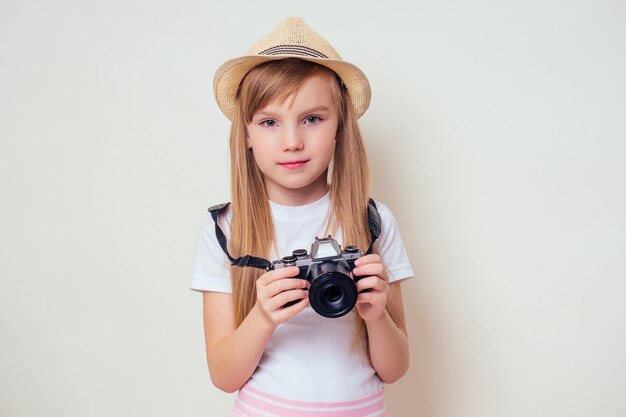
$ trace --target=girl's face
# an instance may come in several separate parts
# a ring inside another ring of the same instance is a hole
[[[251,148],[256,162],[264,177],[269,198],[276,203],[287,205],[301,205],[315,201],[323,196],[328,190],[327,171],[333,155],[338,124],[338,103],[335,81],[328,73],[318,72],[306,79],[299,90],[283,102],[273,101],[256,112],[247,126],[247,145]]]

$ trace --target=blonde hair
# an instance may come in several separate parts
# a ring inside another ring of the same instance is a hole
[[[268,258],[276,244],[274,229],[268,196],[263,177],[246,142],[246,125],[250,123],[255,112],[275,100],[283,101],[299,90],[305,80],[315,73],[324,72],[337,81],[333,83],[335,96],[339,102],[339,120],[331,173],[330,192],[331,202],[328,230],[341,230],[344,245],[355,245],[364,250],[368,248],[370,241],[367,213],[369,190],[369,171],[365,149],[352,105],[347,90],[337,75],[326,67],[307,61],[295,58],[288,58],[264,63],[252,69],[242,81],[237,94],[230,138],[232,205],[232,217],[229,250],[234,257],[246,255]],[[236,323],[241,324],[256,302],[256,280],[264,271],[253,268],[231,267],[231,275]]]

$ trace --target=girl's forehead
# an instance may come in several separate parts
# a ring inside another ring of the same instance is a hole
[[[320,71],[312,74],[303,80],[299,88],[289,94],[289,95],[272,99],[264,106],[256,110],[256,113],[267,111],[283,111],[287,112],[292,111],[299,111],[311,108],[319,108],[320,110],[337,111],[338,107],[338,86],[333,76],[325,72]]]

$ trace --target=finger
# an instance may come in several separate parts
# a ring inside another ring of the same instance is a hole
[[[378,276],[382,279],[387,280],[387,277],[384,265],[381,263],[370,263],[363,265],[359,266],[352,271],[354,276]]]
[[[273,314],[287,305],[295,304],[297,302],[305,298],[308,298],[308,289],[304,288],[297,289],[282,292],[273,296],[269,296],[265,293],[258,294],[258,303],[262,310],[269,314]]]
[[[290,318],[304,310],[309,304],[309,299],[306,297],[292,305],[282,308],[274,313],[277,321],[281,322],[285,322]]]
[[[290,278],[288,277],[272,282],[265,287],[267,296],[272,297],[285,291],[296,289],[303,289],[308,288],[309,284],[307,280],[302,279],[298,278]]]
[[[359,293],[357,299],[357,304],[375,304],[379,301],[383,301],[383,299],[385,295],[381,293],[371,292],[366,292],[364,293]]]
[[[377,254],[369,254],[362,257],[361,257],[355,261],[355,265],[358,266],[364,265],[372,263],[382,263],[380,256]]]
[[[292,302],[302,300],[300,299],[308,298],[308,290],[304,289],[292,289],[294,290],[285,291],[280,293],[269,299],[267,304],[269,309],[273,310],[277,310],[282,308],[286,305]]]
[[[294,266],[295,267],[280,268],[269,271],[265,273],[259,277],[258,282],[263,285],[267,285],[275,281],[285,278],[289,278],[297,276],[299,272],[299,268]]]
[[[380,291],[384,291],[388,286],[384,280],[377,276],[368,276],[370,277],[363,278],[356,282],[357,291],[360,292],[369,290]]]
[[[285,308],[297,303],[304,299],[308,299],[309,293],[307,289],[299,290],[293,290],[282,293],[276,297],[276,302],[277,300],[280,308]]]

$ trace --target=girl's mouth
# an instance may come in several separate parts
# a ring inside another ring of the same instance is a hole
[[[305,165],[308,161],[309,160],[302,160],[298,161],[291,161],[277,164],[287,169],[296,169],[301,167]]]

